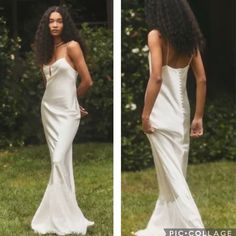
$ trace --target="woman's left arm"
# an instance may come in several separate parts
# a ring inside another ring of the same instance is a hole
[[[92,86],[93,82],[91,77],[82,51],[80,46],[78,42],[74,41],[73,41],[68,44],[67,49],[68,55],[73,63],[75,68],[79,75],[81,79],[81,81],[77,89],[77,96],[80,97],[84,95],[91,86]]]
[[[206,95],[206,77],[204,68],[200,52],[198,50],[196,55],[194,55],[191,65],[193,71],[196,79],[196,105],[194,117],[191,126],[191,133],[190,133],[192,137],[199,137],[203,135],[203,118],[204,110]]]

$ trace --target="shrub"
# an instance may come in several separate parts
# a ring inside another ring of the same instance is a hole
[[[236,161],[236,135],[235,131],[236,125],[236,111],[234,101],[232,97],[226,95],[221,97],[223,98],[213,100],[209,100],[206,109],[205,119],[204,126],[204,134],[202,138],[198,139],[193,139],[191,143],[190,156],[190,162],[195,163],[212,161],[223,160],[227,160]]]
[[[105,28],[90,28],[85,23],[83,26],[82,33],[86,43],[88,50],[88,55],[87,60],[94,83],[91,90],[81,102],[89,111],[89,116],[81,120],[81,125],[83,126],[79,131],[79,137],[84,140],[97,141],[112,141],[113,135],[113,66],[113,55],[112,51],[113,43],[112,31]]]
[[[21,146],[27,144],[32,144],[44,142],[44,136],[40,118],[40,101],[43,94],[44,87],[40,76],[39,69],[35,64],[33,54],[32,52],[25,53],[24,58],[19,56],[19,52],[21,40],[19,37],[15,40],[9,38],[5,23],[1,18],[0,21],[0,27],[3,31],[3,35],[0,39],[0,44],[2,48],[0,56],[1,80],[0,96],[1,98],[0,117],[1,121],[0,128],[1,132],[0,147],[13,146]]]
[[[143,98],[148,75],[147,55],[146,46],[146,28],[144,22],[143,1],[124,1],[122,11],[122,79],[122,146],[122,168],[129,170],[133,169],[137,170],[148,166],[152,163],[152,159],[150,158],[150,150],[145,135],[141,132],[140,125],[140,121],[141,109],[143,105]]]

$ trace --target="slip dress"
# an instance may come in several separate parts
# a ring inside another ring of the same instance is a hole
[[[41,115],[44,131],[50,154],[51,164],[51,175],[45,192],[42,200],[31,222],[31,226],[34,231],[41,234],[52,233],[59,235],[63,235],[75,233],[85,235],[87,231],[87,227],[95,223],[86,219],[78,205],[76,199],[75,186],[73,173],[72,152],[72,143],[78,129],[81,117],[79,105],[77,98],[76,88],[77,72],[69,63],[65,56],[58,59],[50,65],[44,65],[43,69],[47,82],[45,91],[41,103]]]
[[[162,84],[150,115],[150,124],[155,129],[154,133],[146,134],[151,146],[158,181],[159,193],[155,208],[148,223],[146,228],[138,231],[132,234],[139,236],[165,236],[165,228],[204,228],[201,217],[198,210],[186,181],[190,136],[190,109],[186,86],[187,76],[192,56],[187,66],[180,68],[174,68],[168,65],[169,49],[169,44],[167,44],[166,64],[162,68]],[[151,57],[149,52],[149,66],[151,74]]]

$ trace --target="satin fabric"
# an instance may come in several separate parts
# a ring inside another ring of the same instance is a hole
[[[80,122],[80,111],[76,91],[76,85],[77,73],[70,65],[65,58],[61,58],[49,66],[44,66],[43,69],[47,82],[46,88],[41,103],[41,114],[43,126],[50,154],[51,162],[51,176],[42,200],[31,222],[31,226],[34,231],[41,234],[52,233],[59,235],[64,235],[74,233],[86,235],[87,227],[95,223],[86,219],[78,205],[76,199],[74,178],[73,174],[72,151],[72,144]]]
[[[162,67],[162,84],[150,116],[150,120],[151,126],[155,128],[155,132],[151,134],[147,134],[151,147],[157,175],[159,190],[159,196],[157,200],[155,208],[148,223],[146,228],[138,231],[132,234],[139,236],[165,236],[164,228],[204,228],[200,215],[190,191],[186,179],[187,165],[188,161],[190,129],[190,110],[186,87],[187,76],[189,65],[183,68],[173,68],[166,65]],[[149,53],[149,64],[151,73],[151,59]]]

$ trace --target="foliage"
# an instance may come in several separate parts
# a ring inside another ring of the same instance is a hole
[[[149,166],[153,163],[149,142],[141,130],[141,126],[140,121],[143,104],[144,94],[148,78],[148,64],[146,40],[147,35],[146,26],[144,22],[143,1],[138,0],[134,1],[123,1],[122,20],[123,18],[122,33],[122,170],[140,170]],[[236,113],[233,98],[230,94],[226,95],[222,92],[221,96],[216,98],[207,98],[206,112],[204,121],[205,129],[204,137],[191,141],[190,155],[189,159],[191,163],[195,163],[219,160],[236,160],[236,133],[234,132],[236,125]],[[189,80],[189,86],[190,102],[192,103],[194,91],[194,80]],[[193,106],[191,106],[193,111]]]
[[[122,20],[123,18],[122,31],[122,165],[123,169],[136,169],[146,167],[150,165],[153,161],[149,158],[150,152],[147,145],[147,141],[140,128],[140,123],[141,109],[143,105],[143,98],[148,76],[147,51],[146,38],[146,28],[144,22],[143,1],[123,1]]]
[[[30,227],[31,220],[42,199],[45,190],[50,176],[50,159],[48,149],[46,145],[33,146],[14,148],[10,151],[0,151],[0,208],[0,234],[5,236],[20,235],[34,236],[35,234]],[[112,177],[112,144],[108,143],[88,143],[84,144],[75,144],[73,147],[73,161],[77,200],[82,211],[87,218],[95,222],[95,226],[89,227],[86,235],[90,236],[95,235],[109,236],[113,235],[112,222],[113,209],[112,196],[113,192],[112,187],[113,182]],[[56,235],[54,234],[46,234],[49,235]]]
[[[0,84],[1,84],[0,91],[0,99],[1,103],[0,112],[0,121],[1,119],[0,127],[1,133],[0,146],[6,146],[23,145],[28,140],[29,129],[33,133],[37,130],[37,121],[35,124],[35,117],[38,113],[37,108],[37,97],[39,80],[37,80],[38,76],[35,72],[31,74],[34,66],[33,63],[29,64],[28,57],[24,60],[18,56],[21,41],[20,38],[12,39],[8,39],[8,32],[5,26],[6,22],[0,18],[0,28],[1,32],[0,43],[1,50],[0,55],[0,69],[1,73]]]
[[[205,123],[204,132],[205,132],[203,137],[199,139],[192,140],[190,148],[190,162],[195,163],[212,161],[221,160],[229,160],[236,161],[236,135],[235,131],[236,123],[236,109],[234,101],[232,97],[226,95],[220,99],[209,100],[206,107],[206,112],[204,122]]]
[[[90,93],[81,101],[83,105],[87,108],[89,112],[89,116],[81,120],[81,124],[83,125],[79,132],[79,136],[84,139],[90,140],[111,141],[113,137],[113,68],[113,62],[112,43],[113,39],[111,31],[104,28],[90,28],[85,24],[83,25],[82,34],[84,39],[88,50],[87,60],[94,83]]]
[[[34,56],[32,52],[26,52],[23,56],[19,56],[19,51],[21,40],[18,38],[14,40],[8,37],[8,31],[6,27],[6,22],[0,18],[0,74],[0,103],[0,128],[1,132],[0,143],[0,147],[13,146],[42,143],[45,141],[40,116],[40,103],[44,91],[44,87],[39,69],[35,64]],[[79,138],[83,141],[91,140],[104,141],[112,141],[112,130],[113,126],[112,121],[112,59],[112,32],[104,28],[95,28],[91,29],[84,24],[83,31],[85,41],[91,51],[88,54],[87,61],[94,81],[94,85],[89,94],[81,102],[88,110],[90,115],[86,118],[81,120],[81,125],[78,134]]]

